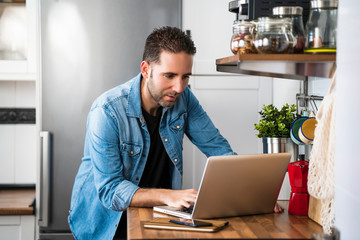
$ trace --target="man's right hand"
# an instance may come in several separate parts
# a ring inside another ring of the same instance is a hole
[[[180,208],[184,207],[189,208],[191,206],[190,203],[194,203],[196,199],[197,195],[197,190],[193,189],[188,189],[184,190],[170,190],[170,192],[169,193],[164,195],[164,202],[166,205],[178,208]]]
[[[151,207],[161,205],[166,205],[178,208],[186,207],[188,208],[190,207],[190,203],[194,203],[196,199],[197,193],[196,189],[177,190],[163,189],[147,189],[139,188],[135,193],[129,206],[140,207]]]

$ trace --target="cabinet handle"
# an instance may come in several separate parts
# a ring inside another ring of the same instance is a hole
[[[38,223],[40,227],[47,227],[49,223],[49,217],[50,183],[50,170],[51,148],[51,133],[47,131],[40,132],[41,144],[40,168],[40,195],[39,216]]]

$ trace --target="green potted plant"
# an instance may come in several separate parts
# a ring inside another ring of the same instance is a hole
[[[254,124],[255,128],[259,133],[255,135],[260,138],[267,137],[273,137],[288,138],[290,137],[290,133],[292,122],[301,115],[297,113],[297,109],[295,104],[290,105],[286,104],[279,110],[272,104],[266,106],[264,105],[262,109],[263,110],[258,113],[262,116],[258,124]]]
[[[259,113],[262,116],[258,123],[254,124],[255,128],[258,132],[257,137],[262,138],[263,146],[263,152],[266,153],[293,152],[293,158],[297,156],[297,152],[298,147],[291,141],[290,137],[290,133],[292,122],[301,115],[297,113],[297,109],[295,104],[290,105],[286,103],[280,110],[272,104],[266,106],[264,105],[262,109]]]

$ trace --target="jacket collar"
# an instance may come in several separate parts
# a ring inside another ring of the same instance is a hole
[[[132,79],[132,81],[129,92],[128,97],[128,104],[126,110],[126,112],[127,116],[141,118],[142,114],[141,101],[141,85],[142,75],[140,72],[137,76]],[[162,115],[169,109],[165,107],[164,107],[163,108]]]
[[[140,72],[136,77],[134,77],[132,82],[130,88],[128,96],[128,104],[126,110],[126,112],[127,116],[131,117],[135,117],[140,118],[141,114],[141,91],[140,87],[141,83],[142,75]]]

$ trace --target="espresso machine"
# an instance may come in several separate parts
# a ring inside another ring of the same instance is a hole
[[[288,171],[291,189],[291,193],[289,202],[288,213],[295,215],[308,215],[309,198],[309,194],[307,188],[307,181],[309,166],[309,162],[304,160],[304,155],[299,155],[300,160],[295,162],[291,162],[288,166]]]
[[[253,20],[259,17],[268,17],[272,16],[272,8],[280,6],[299,6],[303,8],[303,23],[306,24],[309,16],[310,4],[310,0],[281,0],[277,1],[259,0],[235,0],[230,2],[229,3],[229,11],[236,14],[236,20],[246,19],[247,20]]]

